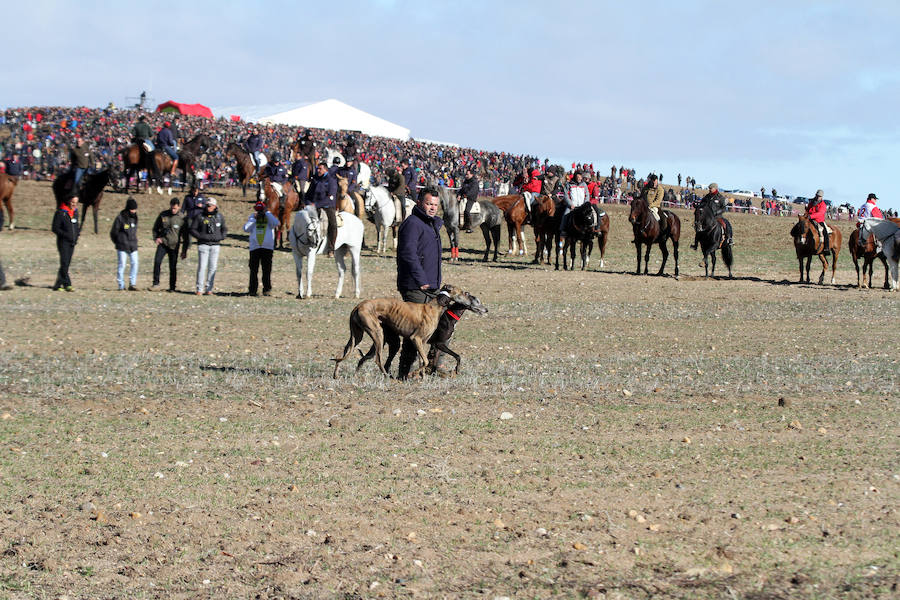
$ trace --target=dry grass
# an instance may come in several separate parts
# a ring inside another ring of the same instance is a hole
[[[30,277],[30,286],[3,293],[0,315],[0,598],[366,597],[863,598],[896,596],[898,506],[897,341],[891,333],[899,295],[850,289],[855,274],[844,251],[839,262],[838,287],[788,284],[797,276],[786,219],[735,215],[737,280],[701,280],[688,233],[682,243],[682,280],[636,276],[624,210],[614,207],[607,272],[560,273],[517,260],[445,266],[445,279],[475,293],[491,308],[488,316],[463,318],[452,345],[464,356],[461,377],[402,384],[381,379],[372,365],[357,377],[330,378],[330,361],[345,341],[352,300],[329,300],[337,276],[327,260],[318,265],[312,300],[298,301],[290,254],[276,254],[274,298],[244,298],[247,242],[236,236],[223,248],[217,296],[115,291],[115,258],[106,231],[124,196],[107,195],[100,235],[85,233],[72,265],[76,293],[50,292],[56,269],[48,187],[26,182],[16,194],[20,230],[0,235],[0,256],[11,278]],[[394,260],[363,255],[363,296],[393,295]],[[149,225],[168,199],[141,197],[141,286],[150,284]],[[237,232],[250,207],[229,195],[222,207],[231,229]],[[464,259],[480,257],[481,235],[464,236]],[[183,262],[180,289],[191,289],[196,258]]]

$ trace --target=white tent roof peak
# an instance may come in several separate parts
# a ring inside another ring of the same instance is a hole
[[[291,109],[273,113],[257,118],[257,122],[264,124],[281,124],[326,129],[359,131],[369,135],[381,136],[404,140],[409,139],[410,135],[409,129],[370,114],[335,99],[328,99],[323,101],[297,105]]]

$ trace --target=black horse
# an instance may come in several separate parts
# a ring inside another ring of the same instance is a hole
[[[196,170],[199,159],[208,149],[212,148],[212,141],[207,135],[201,133],[184,144],[178,154],[178,163],[177,168],[182,170],[181,184],[183,188],[186,184],[188,174],[190,174],[192,184],[196,183]],[[172,160],[166,152],[160,149],[156,149],[152,152],[150,163],[152,176],[158,188],[162,186],[165,174],[171,169]]]
[[[559,270],[559,256],[563,255],[563,270],[574,270],[575,264],[576,245],[580,242],[581,246],[581,270],[585,269],[590,258],[597,229],[600,225],[599,218],[592,205],[586,202],[572,210],[567,216],[563,217],[563,227],[562,231],[564,242],[561,241],[556,255],[555,270]],[[571,267],[568,266],[568,258],[571,258]]]
[[[716,251],[721,249],[722,257],[728,269],[728,276],[732,279],[733,249],[731,242],[731,225],[725,218],[717,218],[709,203],[701,203],[694,208],[694,227],[696,234],[696,239],[700,246],[703,256],[701,264],[704,268],[706,277],[714,276],[716,261]]]
[[[80,189],[73,195],[77,195],[82,206],[82,219],[79,225],[79,234],[86,219],[86,212],[88,207],[92,207],[94,226],[94,233],[98,234],[98,213],[104,190],[110,179],[110,173],[108,168],[100,171],[87,173],[82,177]],[[74,179],[74,172],[68,171],[58,175],[53,182],[52,187],[57,206],[72,195],[72,186]]]

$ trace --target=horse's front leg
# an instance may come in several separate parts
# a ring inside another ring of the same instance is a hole
[[[822,266],[822,271],[818,280],[818,285],[822,285],[824,281],[825,276],[828,266],[828,260],[825,253],[818,255]]]
[[[527,250],[521,224],[517,222],[516,229],[517,237],[519,245],[519,255],[522,256],[526,255]]]
[[[640,275],[641,273],[641,259],[642,251],[641,244],[636,241],[635,244],[637,259],[637,265],[635,274]]]
[[[660,249],[662,254],[662,260],[660,268],[657,274],[660,276],[664,274],[665,267],[669,254],[665,239],[663,239],[659,244]]]

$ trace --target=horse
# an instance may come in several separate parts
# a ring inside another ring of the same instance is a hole
[[[181,169],[182,173],[181,181],[183,188],[186,184],[187,174],[191,174],[192,182],[196,182],[196,162],[205,150],[212,146],[212,142],[208,136],[202,133],[195,136],[183,145],[181,150],[178,154],[178,164],[177,169]],[[171,171],[173,162],[172,158],[164,151],[156,148],[151,155],[150,165],[157,185],[157,191],[162,194],[161,186],[165,174]],[[169,180],[168,192],[171,196],[171,189],[172,179]]]
[[[637,195],[632,199],[629,220],[633,227],[634,243],[636,248],[637,262],[636,274],[640,274],[642,244],[647,246],[644,258],[644,275],[648,274],[649,257],[653,244],[658,244],[662,254],[662,263],[657,274],[659,276],[663,275],[668,256],[667,240],[672,239],[675,267],[675,278],[679,278],[678,253],[681,223],[677,215],[667,210],[660,210],[660,217],[666,219],[667,227],[665,234],[660,235],[659,222],[653,217],[646,200],[641,195]]]
[[[77,194],[82,207],[83,216],[79,224],[79,234],[86,220],[87,207],[92,207],[94,227],[94,233],[98,234],[98,213],[105,187],[110,182],[110,174],[108,168],[94,173],[89,172],[84,175],[81,182],[81,188]],[[57,206],[71,194],[71,187],[74,180],[74,172],[68,171],[58,175],[51,184]]]
[[[314,170],[317,163],[318,153],[315,146],[315,142],[309,138],[299,138],[290,146],[290,157],[292,162],[302,157],[306,159],[311,170]]]
[[[870,237],[874,237],[882,244],[882,250],[890,270],[890,291],[897,291],[900,286],[898,279],[898,261],[900,261],[900,219],[885,219],[865,218],[861,227],[870,233]]]
[[[823,251],[823,242],[820,238],[818,229],[806,214],[798,215],[798,223],[790,230],[798,260],[800,273],[800,283],[810,283],[809,274],[811,259],[814,255],[819,257],[823,268],[818,281],[819,286],[823,284],[826,271],[828,267],[828,254],[832,255],[832,271],[831,284],[835,285],[835,275],[837,259],[842,241],[841,231],[835,228],[830,235],[830,249],[827,253]],[[804,282],[804,258],[806,259],[805,276]]]
[[[0,173],[0,204],[4,205],[9,214],[10,222],[8,227],[11,231],[15,228],[14,217],[14,209],[12,203],[12,197],[16,186],[18,182],[18,177],[10,175],[6,173]],[[3,206],[0,206],[1,211]]]
[[[536,249],[533,264],[542,264],[546,256],[546,264],[550,266],[552,254],[560,241],[559,230],[563,211],[552,197],[548,195],[541,195],[535,199],[531,208],[531,216],[534,232]]]
[[[848,245],[848,249],[855,266],[857,274],[857,287],[860,289],[872,286],[873,268],[875,258],[880,259],[884,266],[885,274],[884,289],[890,289],[889,274],[888,264],[883,252],[877,252],[874,237],[870,236],[866,241],[864,246],[860,244],[859,240],[860,234],[860,229],[856,228],[850,235]],[[859,259],[863,258],[862,277],[860,277]],[[866,275],[868,271],[868,286],[866,282]]]
[[[292,248],[298,285],[297,299],[312,297],[312,276],[314,271],[316,254],[323,253],[327,245],[327,235],[323,234],[321,221],[313,205],[307,205],[304,209],[298,212],[289,233],[289,242]],[[338,227],[337,236],[335,241],[334,256],[338,272],[338,281],[334,298],[341,298],[346,268],[345,259],[348,252],[351,256],[351,270],[355,285],[355,298],[359,298],[361,293],[360,276],[360,256],[364,226],[361,220],[351,213],[340,212],[337,216],[342,225]],[[303,260],[305,256],[307,260],[305,279],[306,294],[304,297]]]
[[[119,155],[123,164],[123,172],[125,179],[124,193],[129,193],[131,176],[135,178],[135,192],[140,192],[140,171],[148,171],[148,183],[147,192],[150,193],[151,189],[149,183],[149,174],[153,167],[151,163],[152,158],[151,154],[142,149],[139,144],[135,143],[120,150]]]
[[[730,224],[723,218],[717,218],[709,204],[696,205],[694,212],[694,228],[703,256],[702,264],[705,269],[705,275],[707,279],[714,275],[716,264],[716,251],[721,250],[723,259],[728,269],[728,278],[733,278],[732,270],[733,258],[733,248],[731,244],[725,243],[725,232]],[[710,257],[711,259],[711,271],[710,268]]]
[[[293,185],[286,183],[282,186],[284,196],[281,199],[272,185],[269,177],[263,172],[260,182],[263,188],[266,200],[267,208],[280,222],[276,234],[277,248],[284,248],[284,232],[290,229],[291,216],[300,204],[300,199]]]
[[[233,157],[236,161],[237,165],[237,180],[241,182],[242,196],[246,198],[246,190],[251,178],[257,174],[257,170],[248,152],[238,144],[234,142],[230,142],[226,147],[225,155]]]
[[[525,197],[521,194],[511,194],[493,198],[492,201],[503,211],[508,230],[509,246],[507,254],[510,255],[514,254],[514,233],[520,256],[525,254],[527,250],[522,232],[522,228],[526,220],[529,216],[529,212],[526,208],[525,203]]]
[[[486,246],[484,256],[482,261],[487,263],[490,251],[491,243],[493,243],[494,250],[493,261],[498,261],[499,243],[503,218],[503,213],[499,207],[488,199],[483,200],[478,200],[479,212],[472,212],[470,215],[472,227],[480,226],[483,234]]]
[[[601,269],[603,265],[602,257],[604,253],[609,229],[609,216],[604,212],[598,217],[593,205],[585,203],[570,212],[564,229],[566,234],[565,241],[557,252],[555,270],[559,270],[559,255],[563,255],[563,270],[568,270],[567,258],[571,256],[571,271],[575,266],[575,258],[576,244],[581,241],[581,271],[586,269],[592,251],[594,235],[598,236],[598,243],[601,247]]]
[[[375,224],[376,234],[376,252],[380,254],[387,250],[387,229],[391,229],[394,251],[397,247],[397,230],[400,224],[400,216],[396,210],[393,197],[384,186],[376,186],[367,188],[365,198],[365,210],[371,221]],[[407,216],[411,214],[414,205],[411,200],[406,199]]]
[[[452,190],[444,186],[436,186],[438,190],[438,194],[442,209],[444,225],[447,232],[451,256],[450,262],[459,262],[459,204],[456,196]]]
[[[186,179],[189,172],[192,179],[192,184],[196,182],[196,171],[197,163],[199,159],[205,151],[212,148],[212,141],[206,134],[200,133],[183,145],[179,154],[179,168],[182,169],[182,186],[186,185]]]

